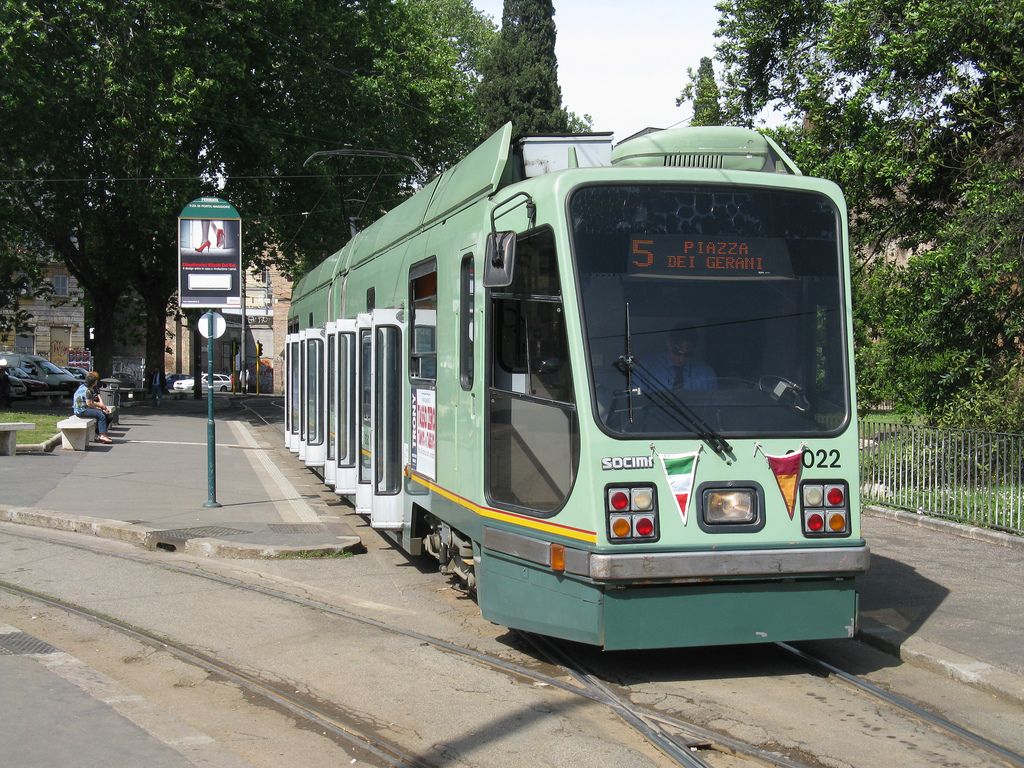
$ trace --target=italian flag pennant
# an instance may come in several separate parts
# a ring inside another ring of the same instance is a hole
[[[677,503],[684,527],[687,522],[687,511],[691,494],[700,451],[699,450],[691,453],[668,455],[659,455],[670,487]]]
[[[796,500],[797,489],[802,468],[803,450],[783,456],[773,456],[764,454],[767,461],[774,475],[781,493],[791,520],[793,519]]]

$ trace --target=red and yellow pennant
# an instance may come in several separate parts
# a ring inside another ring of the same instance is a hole
[[[800,475],[802,470],[803,444],[798,451],[781,456],[766,455],[759,445],[754,450],[761,450],[773,473],[787,509],[790,519],[793,519]]]

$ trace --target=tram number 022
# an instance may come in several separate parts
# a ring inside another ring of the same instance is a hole
[[[806,450],[803,452],[802,461],[804,468],[841,468],[840,460],[841,456],[839,451],[835,449],[829,450],[820,449],[816,451]]]

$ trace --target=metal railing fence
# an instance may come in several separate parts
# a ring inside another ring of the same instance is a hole
[[[1005,531],[1024,533],[1024,435],[943,429],[896,423],[865,422],[859,421],[861,494],[863,501]]]

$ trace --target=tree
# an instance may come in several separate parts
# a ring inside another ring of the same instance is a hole
[[[1020,426],[1024,405],[1020,375],[1024,356],[1024,269],[1020,243],[1024,241],[1024,77],[1024,10],[1018,4],[981,0],[813,0],[726,0],[718,31],[728,113],[750,125],[766,109],[780,110],[787,123],[776,135],[805,171],[837,180],[847,195],[857,259],[856,287],[861,395],[867,403],[882,397],[948,422],[958,412],[983,411],[978,404],[1005,401],[996,419],[1005,427]]]
[[[0,223],[0,338],[13,334],[26,325],[32,315],[20,306],[24,299],[47,299],[53,295],[52,286],[46,278],[47,259],[41,257],[38,246],[24,242],[20,228]]]
[[[724,118],[720,103],[720,90],[715,80],[712,58],[702,56],[697,73],[688,67],[689,83],[685,86],[680,95],[676,100],[676,106],[680,106],[684,103],[692,100],[694,113],[690,122],[690,126],[716,126],[724,124]]]
[[[504,0],[501,33],[482,62],[481,71],[483,77],[478,90],[478,103],[486,133],[491,133],[510,120],[517,134],[567,133],[583,126],[589,127],[589,118],[571,115],[562,106],[561,90],[558,84],[555,49],[556,33],[553,0]]]
[[[97,368],[109,373],[116,325],[113,312],[131,288],[146,305],[147,367],[162,365],[168,302],[176,287],[176,217],[186,202],[205,193],[230,199],[245,220],[243,259],[256,266],[274,260],[294,273],[320,261],[349,238],[349,216],[373,217],[408,191],[419,173],[413,165],[361,159],[330,161],[303,168],[303,161],[316,151],[353,145],[417,156],[428,172],[464,154],[481,131],[473,106],[478,51],[494,33],[468,0],[423,0],[406,3],[297,3],[293,2],[179,3],[168,0],[128,0],[112,4],[100,0],[40,1],[0,0],[0,66],[6,74],[0,93],[0,178],[0,221],[23,232],[23,239],[58,255],[78,279],[94,307]]]

